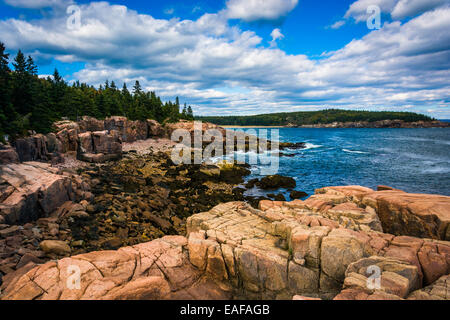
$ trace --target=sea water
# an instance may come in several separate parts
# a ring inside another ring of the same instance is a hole
[[[283,153],[294,154],[294,157],[279,157],[279,174],[292,177],[296,180],[297,184],[296,190],[304,191],[312,195],[315,189],[326,186],[359,185],[377,189],[377,185],[386,185],[403,190],[407,192],[440,194],[450,196],[450,128],[383,129],[283,128],[278,130],[281,142],[306,142],[306,148],[298,150],[284,150]],[[249,178],[260,178],[256,170],[252,170],[253,174]],[[265,194],[260,190],[254,189],[249,194]],[[288,200],[289,191],[281,190]]]

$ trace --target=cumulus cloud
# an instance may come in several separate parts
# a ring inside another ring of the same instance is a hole
[[[393,19],[398,20],[408,17],[412,17],[430,10],[448,5],[450,0],[359,0],[351,4],[345,15],[345,18],[354,18],[356,22],[364,21],[368,18],[367,9],[369,6],[374,5],[378,6],[382,12],[390,14]]]
[[[38,9],[60,7],[58,8],[66,7],[72,3],[74,2],[71,0],[5,0],[5,4],[6,3],[11,6],[20,8],[33,9]]]
[[[272,36],[271,46],[275,46],[276,45],[276,41],[284,38],[284,36],[279,28],[274,28],[270,35]]]
[[[412,17],[416,15],[436,8],[441,6],[450,4],[450,0],[400,0],[392,10],[391,15],[393,19],[401,19],[407,17]]]
[[[53,15],[30,21],[12,19],[0,20],[0,36],[10,50],[22,49],[42,59],[53,57],[66,62],[85,61],[86,67],[72,76],[76,79],[98,85],[108,79],[116,82],[140,80],[143,86],[167,98],[177,96],[193,105],[196,114],[247,114],[333,107],[405,110],[403,106],[410,106],[412,111],[448,110],[450,86],[450,19],[450,8],[443,7],[423,14],[405,23],[392,22],[358,40],[354,40],[339,50],[329,53],[320,59],[311,59],[302,54],[291,55],[275,47],[267,48],[262,45],[262,39],[252,31],[243,31],[235,26],[230,26],[223,14],[206,14],[196,20],[160,19],[131,10],[126,7],[100,2],[81,6],[81,27],[77,29],[66,29],[67,15]],[[282,37],[281,30],[272,31],[274,41]]]
[[[260,21],[277,21],[287,16],[298,4],[298,0],[228,0],[226,3],[226,8],[223,13],[230,19],[239,19],[247,22]]]

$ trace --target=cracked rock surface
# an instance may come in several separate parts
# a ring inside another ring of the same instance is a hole
[[[437,227],[426,230],[440,230],[448,213],[449,197],[440,197],[434,204],[426,194],[420,199],[402,192],[389,190],[376,192],[362,187],[334,187],[317,190],[316,195],[304,201],[296,200],[291,202],[261,201],[258,210],[243,202],[232,202],[221,204],[206,212],[195,214],[187,219],[187,236],[168,236],[149,242],[113,251],[92,252],[36,266],[26,266],[4,280],[2,299],[239,299],[336,299],[345,300],[406,299],[449,299],[448,277],[450,270],[450,242],[437,239],[440,233],[432,234],[436,239],[412,237],[407,228],[398,235],[383,233],[383,219],[379,219],[379,210],[387,210],[377,198],[389,199],[394,191],[398,195],[388,207],[394,220],[398,218],[396,212],[421,218],[424,225]],[[78,266],[81,275],[80,288],[74,290],[68,281],[75,266]],[[418,230],[422,224],[418,223],[411,230]],[[399,201],[404,201],[406,208],[400,206]],[[427,223],[430,216],[436,217]],[[374,273],[379,282],[374,281]]]

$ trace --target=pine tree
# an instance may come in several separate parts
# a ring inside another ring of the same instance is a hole
[[[142,89],[139,81],[136,81],[134,86],[133,89],[133,95],[136,96],[141,94],[142,93]]]
[[[19,114],[23,116],[32,113],[32,103],[33,103],[31,94],[33,78],[30,75],[28,71],[29,66],[28,65],[24,55],[21,50],[19,50],[14,60],[13,64],[15,71],[13,75],[13,89],[11,99],[14,106],[16,110]]]
[[[38,79],[38,69],[31,56],[26,57],[20,49],[13,62],[14,70],[10,70],[8,66],[9,57],[3,44],[0,42],[0,141],[6,133],[14,138],[30,129],[43,133],[50,132],[53,122],[65,118],[75,120],[84,115],[102,118],[112,115],[124,115],[132,120],[152,118],[160,122],[167,121],[177,121],[180,117],[187,118],[192,111],[185,103],[181,114],[179,98],[177,96],[174,104],[170,101],[163,103],[155,92],[145,92],[138,81],[136,81],[131,95],[125,83],[120,91],[112,81],[107,80],[97,89],[93,86],[75,81],[72,85],[68,85],[56,68],[52,76],[45,79]]]
[[[182,112],[182,117],[183,119],[187,119],[187,107],[185,102]]]
[[[26,70],[30,75],[34,75],[34,76],[38,74],[38,68],[35,64],[31,56],[28,56],[26,63]]]
[[[189,120],[194,120],[194,118],[193,111],[191,106],[188,106],[187,111],[187,116]]]
[[[14,60],[13,65],[16,74],[20,74],[22,75],[26,73],[27,71],[27,63],[25,59],[25,57],[21,50],[18,50],[18,52]]]
[[[10,84],[11,86],[10,70],[8,64],[9,59],[9,55],[5,51],[6,49],[3,43],[0,42],[0,141],[4,142],[4,138],[5,134],[12,134],[14,130],[12,123],[17,119],[17,114],[14,109],[10,97]]]

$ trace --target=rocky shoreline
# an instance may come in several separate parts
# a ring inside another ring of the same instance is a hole
[[[446,128],[450,127],[450,122],[434,121],[426,121],[408,122],[401,120],[384,120],[371,122],[366,121],[350,122],[335,122],[327,124],[315,124],[298,126],[294,125],[288,125],[284,127],[312,128]]]
[[[438,300],[449,299],[450,241],[423,239],[405,235],[393,235],[380,231],[383,223],[378,217],[378,212],[383,206],[382,202],[373,203],[374,198],[394,199],[410,209],[410,215],[428,221],[427,214],[434,217],[436,206],[442,209],[439,219],[448,228],[449,197],[442,197],[441,203],[430,207],[428,195],[412,195],[416,198],[412,202],[409,194],[395,190],[375,191],[357,186],[325,188],[318,190],[315,195],[304,201],[283,202],[261,201],[258,210],[243,202],[232,202],[221,204],[206,212],[196,214],[188,218],[186,236],[168,236],[115,251],[98,251],[37,265],[33,261],[5,279],[2,288],[4,293],[1,299],[298,299],[372,300],[429,299]],[[77,290],[67,288],[66,284],[70,274],[66,269],[74,264],[81,269],[81,287]],[[381,287],[367,288],[368,266],[377,266],[381,272]],[[416,233],[414,225],[406,233]]]
[[[248,164],[224,163],[194,165],[174,164],[169,156],[173,142],[166,138],[176,128],[193,128],[186,122],[163,127],[153,121],[129,124],[125,117],[102,121],[85,117],[81,123],[60,122],[55,142],[52,135],[24,138],[21,144],[3,148],[0,170],[0,299],[319,299],[450,299],[450,197],[409,193],[382,186],[377,191],[357,186],[319,188],[311,197],[296,189],[295,179],[276,175],[244,182],[250,172]],[[381,289],[367,289],[368,266],[378,266],[381,271]],[[70,267],[81,269],[80,289],[67,288]],[[256,187],[273,192],[266,197],[245,197],[245,191]],[[282,194],[275,194],[278,188],[290,189],[292,202],[286,202]],[[31,159],[48,162],[18,161],[31,155]],[[302,148],[302,143],[279,146]],[[206,124],[202,130],[217,126]],[[97,157],[102,161],[90,161]]]

